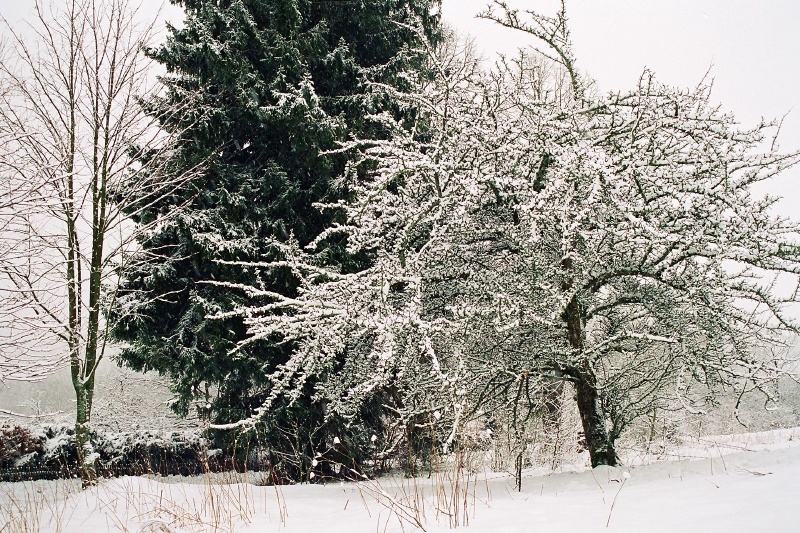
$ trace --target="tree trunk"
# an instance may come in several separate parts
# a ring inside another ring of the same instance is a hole
[[[576,399],[587,445],[589,451],[592,468],[602,465],[617,466],[617,460],[616,453],[608,432],[599,397],[593,378],[587,380],[587,376],[581,375],[575,385],[576,391]]]
[[[90,437],[90,432],[91,408],[93,397],[93,390],[82,384],[75,385],[77,403],[76,416],[75,434],[79,473],[80,473],[83,488],[95,485],[97,481],[95,466],[96,459]]]
[[[542,399],[544,406],[542,414],[543,428],[546,435],[552,445],[552,458],[551,465],[554,470],[559,465],[562,454],[562,430],[561,415],[563,408],[563,399],[564,385],[563,376],[559,375],[559,380],[552,383],[543,391]]]
[[[582,368],[573,370],[569,373],[575,381],[576,395],[576,400],[583,427],[587,447],[589,451],[592,468],[602,465],[617,466],[617,457],[607,427],[598,392],[594,374],[587,362],[582,362]],[[584,350],[584,329],[583,316],[577,296],[570,301],[567,307],[564,318],[566,320],[570,347],[580,355]]]
[[[554,381],[543,391],[542,400],[544,404],[543,417],[544,427],[549,431],[557,431],[560,426],[560,420],[562,409],[564,385],[564,381]]]

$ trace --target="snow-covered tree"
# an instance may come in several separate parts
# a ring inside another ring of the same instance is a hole
[[[92,483],[94,454],[89,439],[96,371],[106,353],[108,325],[103,315],[116,296],[119,269],[128,263],[137,231],[148,231],[148,225],[134,231],[126,214],[135,215],[141,204],[134,205],[129,194],[157,199],[172,194],[192,173],[171,174],[155,160],[136,160],[142,145],[154,156],[166,140],[136,101],[153,89],[147,64],[139,49],[151,39],[153,26],[126,0],[103,2],[72,0],[64,4],[42,1],[35,3],[35,18],[27,29],[6,28],[10,45],[0,59],[0,175],[3,185],[0,198],[0,379],[40,380],[62,366],[69,366],[77,402],[76,431],[83,483]],[[124,181],[126,192],[119,190]]]
[[[152,254],[155,259],[125,273],[125,292],[118,307],[121,319],[113,334],[127,345],[119,358],[134,370],[154,370],[169,377],[177,394],[176,408],[184,412],[197,400],[215,422],[225,423],[247,417],[272,391],[263,378],[285,362],[292,348],[278,336],[265,336],[229,354],[248,335],[240,317],[209,320],[246,302],[245,296],[211,282],[249,284],[290,297],[296,294],[297,281],[282,261],[292,238],[305,246],[342,213],[318,211],[314,203],[347,197],[351,192],[338,179],[353,154],[336,148],[352,135],[377,139],[387,135],[384,126],[363,120],[366,114],[384,112],[401,122],[414,113],[397,103],[393,92],[407,90],[406,72],[418,68],[418,49],[422,41],[438,39],[437,1],[421,0],[353,2],[323,2],[308,0],[247,0],[203,2],[182,0],[187,15],[183,27],[172,29],[165,45],[147,52],[168,70],[162,80],[168,94],[148,102],[154,112],[188,101],[197,115],[161,123],[168,133],[192,124],[174,144],[168,163],[173,170],[194,166],[198,160],[210,160],[209,170],[174,197],[150,204],[140,218],[145,223],[186,203],[180,214],[140,240],[141,254]],[[289,432],[287,447],[299,440],[307,456],[324,409],[296,391],[303,399],[290,408],[273,408],[273,444]],[[331,238],[322,245],[325,262],[347,271],[359,268],[365,258],[346,253],[342,239]],[[271,266],[257,269],[229,263],[263,261]],[[304,436],[296,440],[285,426],[296,426]]]
[[[578,105],[572,111],[576,119],[568,166],[560,170],[555,164],[544,188],[538,226],[548,225],[559,241],[551,261],[560,263],[562,299],[560,307],[573,353],[579,357],[560,369],[575,383],[576,396],[593,465],[616,462],[613,441],[633,418],[657,406],[667,389],[689,409],[687,388],[692,380],[701,382],[705,392],[725,385],[759,389],[769,396],[763,384],[773,382],[783,371],[780,358],[763,361],[751,354],[758,343],[783,343],[783,333],[797,331],[788,307],[798,299],[797,290],[777,291],[775,282],[798,283],[797,223],[774,216],[770,210],[775,198],[754,196],[753,187],[798,163],[798,153],[780,154],[776,141],[779,123],[763,123],[746,130],[710,102],[710,86],[704,81],[691,91],[659,85],[651,73],[645,71],[636,90],[590,99],[585,82],[578,76],[570,47],[564,2],[555,18],[512,9],[496,0],[501,15],[488,11],[484,16],[543,40],[570,74]],[[544,217],[547,213],[561,213],[560,218]],[[604,424],[611,422],[610,435]]]
[[[538,324],[546,304],[529,292],[538,290],[529,280],[537,266],[526,259],[514,260],[522,234],[509,190],[524,196],[524,188],[517,188],[515,174],[530,173],[542,157],[538,141],[525,133],[546,123],[519,112],[520,87],[551,100],[546,107],[552,111],[564,84],[547,85],[533,73],[548,67],[543,62],[530,69],[526,57],[485,81],[485,74],[473,53],[451,40],[429,52],[430,72],[416,79],[417,94],[401,96],[409,106],[421,109],[411,128],[385,114],[370,116],[370,120],[391,128],[392,138],[384,140],[353,141],[374,171],[366,180],[353,173],[346,175],[353,200],[320,205],[321,210],[345,209],[348,218],[324,231],[317,240],[304,247],[295,242],[286,247],[286,262],[241,266],[290,269],[302,283],[299,293],[290,297],[259,287],[217,283],[247,293],[252,304],[217,317],[244,316],[252,335],[242,346],[277,335],[296,348],[290,359],[269,376],[274,389],[255,417],[239,424],[252,422],[283,396],[295,399],[308,383],[321,382],[315,389],[316,400],[327,403],[329,412],[353,417],[366,397],[378,391],[389,391],[386,400],[404,428],[434,417],[452,425],[444,441],[452,442],[461,423],[479,407],[472,398],[495,397],[499,389],[511,397],[540,378],[529,370],[538,352],[520,344],[519,337],[507,320]],[[369,266],[353,273],[329,268],[319,260],[317,245],[336,235],[346,235],[349,252],[370,257]],[[507,315],[516,302],[534,302],[519,316]],[[544,339],[555,335],[531,326],[530,335]],[[522,284],[516,289],[509,284],[514,277]]]
[[[394,131],[392,139],[360,145],[374,170],[367,180],[353,177],[351,202],[339,202],[349,217],[322,235],[346,234],[350,253],[363,251],[373,258],[368,267],[353,273],[326,268],[314,258],[314,244],[288,248],[285,264],[304,284],[292,297],[252,286],[248,291],[264,304],[242,309],[254,340],[279,335],[298,349],[270,376],[275,386],[261,410],[322,374],[333,384],[317,387],[318,398],[345,413],[356,408],[366,392],[381,387],[406,387],[399,408],[451,413],[456,427],[465,413],[478,411],[491,393],[529,390],[530,378],[572,382],[593,466],[617,463],[614,441],[629,422],[667,399],[695,410],[694,382],[706,396],[723,387],[750,388],[774,381],[783,371],[780,359],[754,357],[754,345],[777,342],[798,328],[786,311],[799,298],[796,289],[782,294],[772,282],[800,275],[796,224],[771,214],[774,198],[754,196],[753,187],[797,163],[798,153],[782,154],[774,141],[775,124],[765,123],[746,130],[710,103],[707,84],[688,91],[661,85],[647,71],[633,91],[594,97],[577,76],[566,33],[554,39],[563,19],[538,19],[542,25],[554,23],[550,38],[574,90],[555,99],[542,91],[540,74],[525,61],[504,63],[488,78],[473,61],[448,62],[454,55],[432,53],[435,81],[420,80],[414,101],[423,111],[409,131],[385,115],[372,117]],[[510,14],[509,24],[518,25],[519,14]]]

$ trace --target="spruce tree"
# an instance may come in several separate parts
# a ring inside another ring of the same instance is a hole
[[[264,271],[231,263],[280,261],[288,243],[306,246],[337,218],[337,211],[318,209],[318,202],[332,203],[347,196],[346,182],[340,179],[357,154],[337,150],[340,141],[355,138],[379,138],[387,134],[366,117],[387,112],[397,118],[414,111],[397,105],[392,93],[404,90],[405,72],[421,66],[420,48],[439,39],[437,0],[173,0],[186,10],[183,28],[171,28],[165,44],[146,53],[165,67],[163,96],[145,103],[150,113],[161,118],[161,127],[168,132],[183,132],[164,162],[170,173],[201,169],[200,177],[170,198],[140,198],[134,208],[139,224],[164,219],[139,242],[136,265],[123,273],[123,292],[116,306],[113,336],[126,344],[119,356],[120,363],[139,371],[155,371],[170,378],[176,395],[175,410],[186,414],[197,403],[214,422],[225,423],[248,417],[271,391],[263,377],[287,360],[293,346],[281,343],[279,334],[235,348],[248,335],[242,317],[215,318],[246,302],[249,296],[214,283],[253,285],[291,297],[298,283],[290,269],[275,266]],[[324,421],[323,407],[312,403],[310,394],[298,394],[295,402],[268,414],[265,420],[271,447],[289,447],[278,437],[303,430],[306,450],[291,453],[309,456],[315,445],[310,435]],[[331,236],[323,243],[321,260],[342,270],[358,269],[364,258],[346,256],[344,243]]]

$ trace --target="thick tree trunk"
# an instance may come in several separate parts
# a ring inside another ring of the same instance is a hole
[[[615,450],[608,431],[597,388],[595,376],[588,364],[583,362],[582,368],[568,372],[575,381],[576,399],[592,467],[603,465],[615,466],[617,462]],[[583,352],[584,346],[584,323],[579,302],[576,296],[569,304],[564,317],[567,324],[570,347],[579,354]]]
[[[608,432],[596,386],[591,378],[586,380],[586,376],[581,376],[575,385],[576,391],[576,399],[587,445],[589,451],[592,468],[602,465],[616,466],[617,462],[616,453]]]

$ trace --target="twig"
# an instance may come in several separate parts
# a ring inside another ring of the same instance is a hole
[[[607,521],[606,525],[607,529],[609,526],[614,507],[618,497],[626,482],[630,475],[627,471],[623,475],[623,481],[614,498],[612,502]]]
[[[18,413],[4,409],[0,408],[0,414],[16,417],[24,418],[33,419],[45,418],[57,415],[64,414],[63,410],[51,413],[36,415],[29,415]]]

